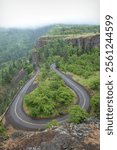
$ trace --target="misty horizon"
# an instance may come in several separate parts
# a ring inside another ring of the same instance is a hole
[[[47,0],[20,0],[0,0],[0,27],[7,28],[36,28],[49,25],[56,24],[85,24],[98,25],[100,24],[99,9],[99,0],[68,0]]]
[[[93,24],[89,23],[91,24],[86,23],[88,24],[84,24],[70,23],[57,23],[55,24],[47,24],[39,26],[33,26],[19,27],[21,26],[17,27],[19,26],[14,27],[16,26],[12,27],[0,27],[0,29],[19,29],[23,30],[27,29],[31,30],[29,29],[35,29],[42,28],[50,26],[58,26],[58,25],[62,26],[66,25],[67,26],[100,26],[100,24],[95,24],[91,23]]]

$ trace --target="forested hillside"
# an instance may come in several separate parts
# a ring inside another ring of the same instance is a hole
[[[52,26],[48,26],[46,27],[35,29],[10,29],[0,28],[0,115],[4,112],[7,107],[12,100],[17,91],[18,91],[31,76],[34,70],[33,62],[32,57],[33,57],[31,53],[32,53],[32,49],[34,48],[36,41],[39,37],[47,33],[47,32],[51,27]]]
[[[22,59],[20,59],[17,61],[10,62],[10,64],[7,64],[5,68],[4,66],[4,69],[1,69],[0,74],[0,115],[4,112],[6,108],[13,98],[13,97],[16,93],[29,78],[34,69],[33,68],[33,64],[32,66],[31,62],[27,61],[29,59],[24,58]]]
[[[31,50],[34,46],[37,39],[39,37],[45,34],[51,27],[52,26],[48,26],[46,27],[35,29],[8,29],[0,28],[0,67],[4,65],[7,61],[15,60],[25,56],[28,55]]]

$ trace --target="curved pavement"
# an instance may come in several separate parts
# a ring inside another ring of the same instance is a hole
[[[33,130],[35,130],[40,129],[45,127],[47,123],[51,121],[53,119],[41,119],[35,120],[37,119],[32,118],[26,114],[25,113],[23,109],[23,98],[30,85],[31,85],[39,73],[39,69],[38,69],[34,76],[29,80],[17,95],[10,107],[6,115],[6,119],[12,124],[12,126],[18,129]],[[90,97],[86,90],[79,84],[77,83],[73,80],[68,77],[60,71],[57,69],[55,64],[53,64],[51,65],[51,69],[52,69],[63,79],[66,84],[67,85],[73,90],[74,90],[76,94],[79,98],[79,105],[83,108],[87,110],[89,109],[90,101]],[[60,122],[64,122],[69,116],[67,115],[65,115],[61,117],[57,117],[56,120],[58,120]]]

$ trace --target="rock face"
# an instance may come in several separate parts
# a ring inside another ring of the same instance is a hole
[[[22,68],[18,73],[16,77],[13,78],[11,82],[13,86],[14,84],[14,86],[18,85],[19,81],[23,79],[27,74],[26,70]]]
[[[98,35],[83,37],[77,38],[69,39],[66,41],[70,42],[75,46],[77,46],[81,48],[82,50],[87,51],[95,47],[100,47],[100,36],[98,33]]]
[[[37,66],[38,68],[39,63],[38,54],[36,50],[34,49],[32,52],[32,63],[34,67],[35,65],[35,70]]]
[[[99,127],[100,128],[99,120],[97,119],[88,119],[87,121],[81,124],[74,124],[66,123],[59,127],[56,127],[50,130],[46,130],[41,132],[33,133],[21,133],[16,134],[16,133],[9,139],[4,146],[4,150],[95,150],[93,149],[98,150],[100,149],[99,133],[100,133]],[[20,138],[18,140],[18,136],[13,137],[15,136],[14,135],[19,135]]]
[[[75,38],[65,38],[65,39],[68,43],[72,43],[74,45],[72,46],[77,46],[86,51],[87,51],[95,47],[100,47],[100,35],[98,34],[94,35],[93,35],[82,37],[84,36],[77,38],[73,37]],[[40,38],[39,42],[38,40],[36,46],[37,48],[41,48],[45,45],[51,40],[55,39],[57,37],[44,37]]]
[[[37,41],[36,46],[37,48],[41,48],[45,45],[51,40],[52,40],[52,38],[44,37],[41,38]]]

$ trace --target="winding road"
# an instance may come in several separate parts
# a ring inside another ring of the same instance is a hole
[[[30,86],[34,81],[35,79],[38,75],[40,71],[38,68],[35,74],[25,85],[20,91],[15,98],[8,111],[6,115],[6,120],[12,124],[12,126],[18,129],[32,130],[43,129],[46,125],[46,124],[52,120],[53,119],[38,119],[38,120],[31,117],[26,114],[23,109],[23,98],[26,93],[26,92]],[[84,87],[83,87],[79,84],[67,76],[57,69],[55,64],[53,64],[51,65],[51,69],[52,69],[63,79],[67,86],[69,86],[76,94],[79,98],[79,104],[82,108],[87,110],[89,109],[90,101],[90,97],[88,93],[85,89]],[[60,121],[58,122],[63,122],[67,120],[69,116],[67,115],[65,115],[61,117],[57,117],[56,120]]]

